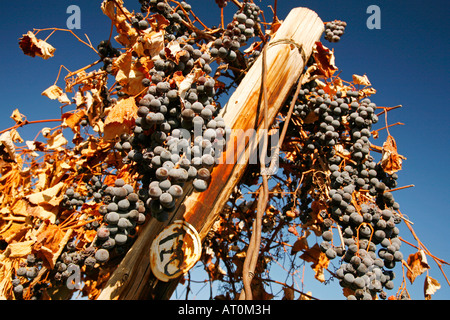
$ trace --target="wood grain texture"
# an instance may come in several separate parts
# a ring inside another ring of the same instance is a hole
[[[262,59],[261,55],[255,62],[222,110],[221,114],[227,125],[233,129],[222,159],[229,159],[213,169],[208,190],[201,193],[195,192],[189,184],[185,190],[185,196],[178,200],[176,210],[171,218],[163,223],[151,219],[144,227],[135,243],[110,278],[98,299],[138,300],[143,299],[169,299],[178,284],[178,279],[166,283],[158,280],[153,276],[150,267],[149,252],[153,239],[169,224],[176,220],[184,219],[196,228],[202,241],[206,237],[222,208],[229,198],[233,189],[244,174],[251,152],[255,152],[256,144],[251,145],[244,137],[247,129],[261,129],[263,113],[260,109],[261,101]],[[266,58],[267,64],[267,88],[269,111],[269,123],[273,123],[274,119],[285,102],[292,88],[302,73],[306,63],[302,57],[310,58],[315,42],[319,40],[324,30],[323,22],[314,11],[306,8],[295,8],[288,15],[277,32],[268,45]],[[262,130],[257,130],[256,138],[258,142],[263,134]],[[303,47],[304,57],[297,46]]]

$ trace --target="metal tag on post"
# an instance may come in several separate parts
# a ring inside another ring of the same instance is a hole
[[[201,254],[201,242],[198,234],[194,227],[185,221],[179,220],[166,227],[153,241],[150,251],[150,266],[155,277],[162,281],[167,282],[180,276],[190,270],[200,258]]]

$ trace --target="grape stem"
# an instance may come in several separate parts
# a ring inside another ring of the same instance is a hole
[[[76,39],[90,48],[97,54],[98,54],[98,52],[93,46],[90,40],[86,34],[85,35],[87,39],[88,43],[80,39],[73,31],[69,29],[53,28],[46,28],[42,29],[33,29],[33,30],[35,33],[35,35],[42,31],[47,31],[52,30],[52,32],[50,34],[45,40],[46,42],[50,37],[52,35],[57,31],[63,31],[71,33]]]
[[[1,134],[10,130],[16,129],[22,127],[26,125],[33,124],[51,122],[61,122],[61,119],[49,119],[45,120],[40,120],[30,121],[26,120],[9,128],[0,131],[0,135]]]

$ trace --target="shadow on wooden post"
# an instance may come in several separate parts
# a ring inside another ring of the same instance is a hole
[[[257,144],[249,145],[244,132],[249,129],[262,128],[262,112],[258,113],[261,92],[262,66],[262,57],[259,57],[244,78],[223,109],[221,114],[227,125],[233,129],[227,147],[222,156],[223,161],[213,169],[209,188],[203,193],[195,192],[191,186],[185,189],[185,196],[178,200],[176,212],[164,224],[152,218],[145,226],[134,244],[108,281],[98,299],[142,300],[147,299],[169,299],[179,283],[179,278],[166,282],[158,280],[152,273],[150,265],[150,248],[154,239],[166,226],[177,220],[184,220],[194,227],[203,241],[208,233],[234,188],[240,180],[248,163],[251,152],[256,152]],[[306,8],[294,8],[288,15],[275,35],[267,45],[267,83],[271,84],[267,87],[269,124],[273,123],[275,118],[301,74],[312,52],[315,43],[319,40],[324,30],[324,24],[315,12]],[[256,141],[260,141],[263,132],[256,130]]]

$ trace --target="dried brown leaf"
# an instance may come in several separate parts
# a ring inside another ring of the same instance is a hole
[[[283,296],[282,300],[294,300],[294,293],[295,293],[293,288],[291,287],[283,287],[284,296]]]
[[[158,57],[159,59],[159,52],[164,49],[164,32],[162,31],[157,32],[153,31],[146,33],[140,37],[138,41],[133,45],[133,49],[136,54],[141,57],[141,56]]]
[[[116,70],[116,81],[123,87],[121,91],[131,96],[139,95],[144,89],[145,91],[145,86],[141,83],[144,78],[144,73],[147,66],[148,69],[148,65],[142,65],[139,60],[133,63],[131,51],[121,55],[113,64],[113,65]]]
[[[309,246],[307,241],[306,236],[301,236],[303,237],[299,237],[295,243],[293,245],[291,251],[291,255],[292,255],[300,251],[308,250]]]
[[[16,129],[12,129],[11,131],[10,129],[10,136],[12,141],[15,142],[23,143],[24,142],[20,135]]]
[[[403,156],[398,154],[395,139],[390,135],[388,135],[387,139],[382,148],[382,153],[381,166],[386,173],[392,174],[402,169],[402,160],[407,158]]]
[[[410,280],[411,284],[414,282],[415,278],[423,273],[428,269],[430,268],[427,261],[426,255],[423,250],[419,250],[419,251],[413,254],[410,254],[407,260],[407,264],[409,267],[407,273],[407,278]]]
[[[313,57],[316,62],[318,69],[314,71],[311,75],[321,75],[326,78],[330,78],[338,69],[335,64],[335,60],[334,53],[320,42],[316,42],[313,51]]]
[[[309,291],[305,294],[302,293],[299,298],[299,300],[313,300],[311,299],[312,293],[313,292]]]
[[[125,46],[132,46],[135,42],[139,34],[131,25],[127,20],[133,16],[123,5],[123,0],[119,0],[113,1],[104,0],[101,5],[101,9],[105,15],[107,15],[112,21],[115,26],[117,31],[119,35],[115,37],[116,41]]]
[[[431,296],[436,293],[436,291],[440,289],[442,287],[441,286],[438,281],[427,275],[425,279],[424,288],[424,295],[426,300],[431,300]]]
[[[42,91],[42,95],[47,97],[53,100],[58,99],[62,94],[63,96],[63,90],[57,86],[56,85],[52,85],[43,92]]]
[[[191,87],[194,82],[204,73],[201,68],[199,68],[195,67],[185,78],[178,86],[178,92],[180,97],[184,98],[186,93]]]
[[[74,130],[74,129],[86,115],[86,110],[84,109],[79,109],[74,112],[68,112],[63,114],[62,117],[63,122],[63,126],[66,126]]]
[[[152,30],[154,30],[158,31],[163,30],[168,26],[170,25],[170,21],[168,20],[162,15],[158,13],[157,14],[153,14],[149,19],[149,24]]]
[[[52,206],[58,206],[60,202],[61,195],[61,191],[65,185],[64,182],[59,182],[59,183],[43,191],[31,194],[31,195],[26,196],[26,197],[31,204],[37,205],[41,205],[48,204]]]
[[[47,145],[48,149],[55,150],[62,150],[62,146],[68,144],[68,142],[66,138],[64,136],[62,130],[55,130],[47,139]]]
[[[32,252],[32,247],[35,241],[31,240],[27,240],[29,241],[18,242],[9,244],[6,250],[8,253],[9,258],[23,258],[25,257]]]
[[[54,256],[59,250],[61,244],[61,240],[64,238],[65,234],[57,225],[51,224],[47,224],[45,227],[37,236],[36,242],[33,246],[32,251],[45,262],[43,263],[53,269],[54,260]]]
[[[123,133],[129,133],[134,123],[137,116],[137,108],[135,100],[133,97],[131,97],[119,101],[111,110],[108,115],[105,121],[104,134],[104,139],[109,140],[113,139]]]
[[[312,262],[311,268],[315,271],[315,278],[323,283],[325,280],[324,273],[324,269],[327,268],[330,261],[322,251],[317,243],[309,249],[304,251],[304,253],[299,257],[307,262]]]
[[[364,88],[359,91],[359,94],[360,98],[364,97],[368,97],[374,94],[376,94],[377,90],[371,87],[367,87],[369,88]]]
[[[3,146],[8,154],[10,159],[11,160],[15,161],[15,151],[16,149],[11,136],[11,131],[7,131],[0,135],[0,147]]]
[[[19,40],[19,46],[26,55],[33,57],[37,56],[41,57],[46,60],[47,59],[54,56],[55,48],[43,40],[37,39],[35,35],[29,30],[26,35],[25,33]]]
[[[15,124],[22,124],[24,120],[24,116],[20,113],[18,109],[15,109],[10,117],[12,119],[17,123]]]

